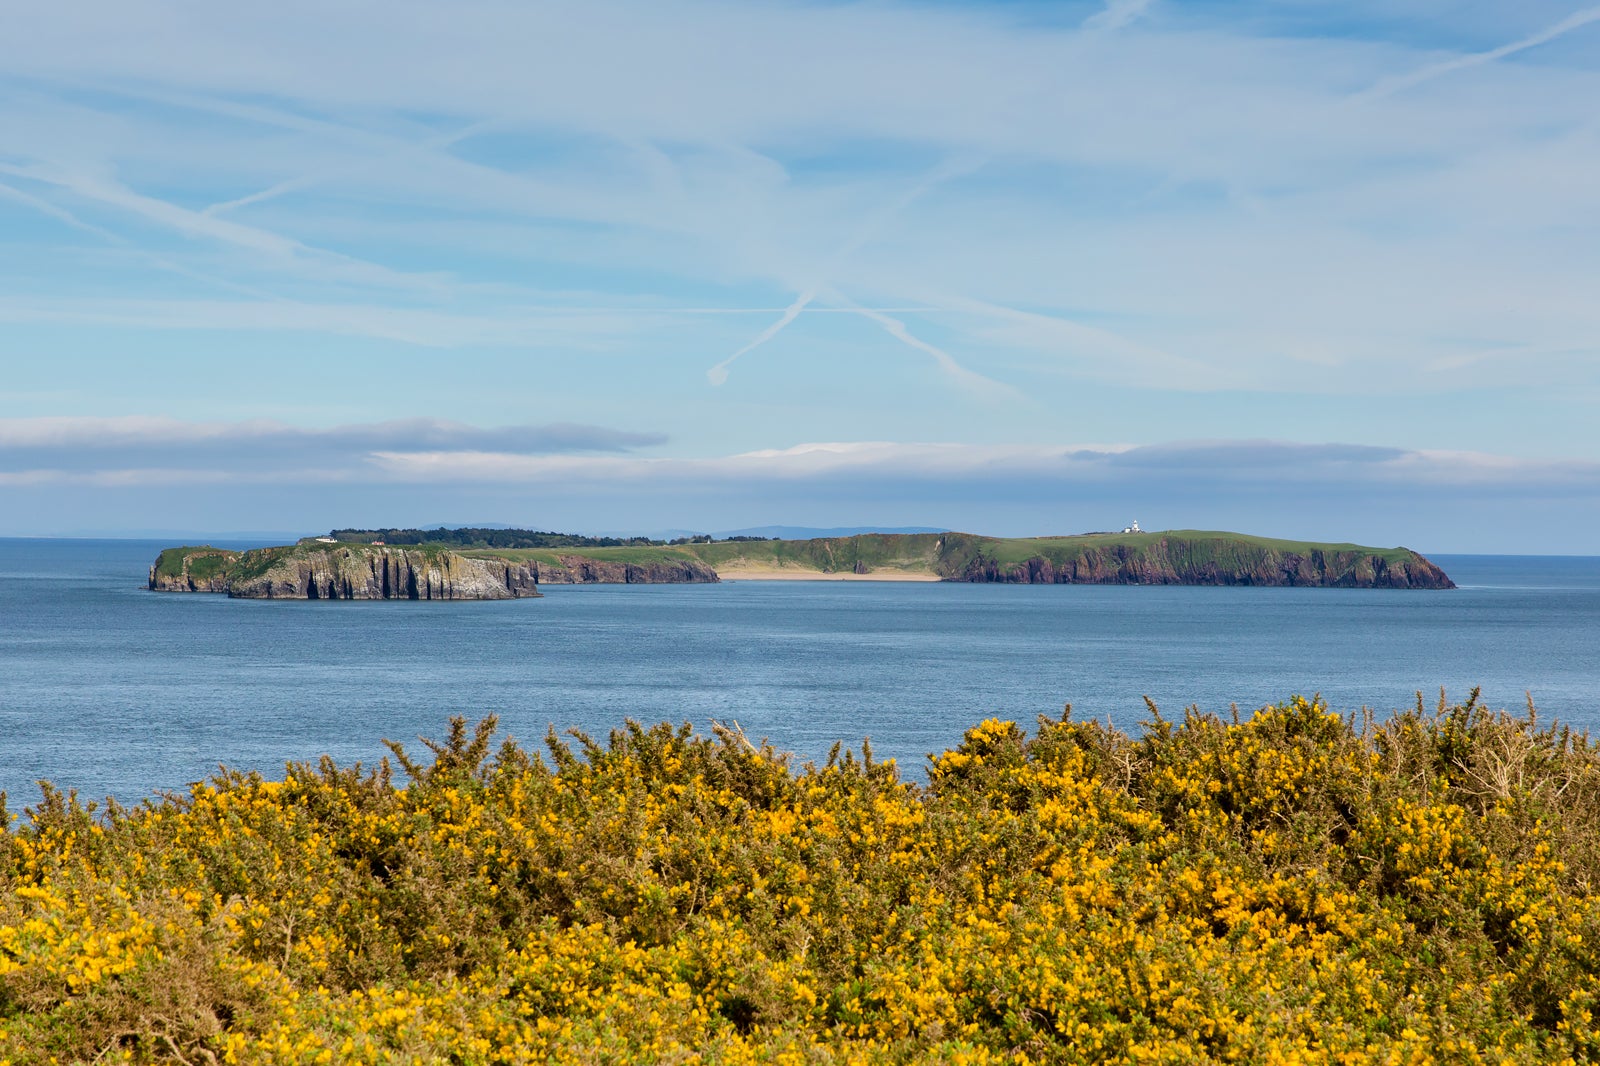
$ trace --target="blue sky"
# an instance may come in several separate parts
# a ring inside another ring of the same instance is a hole
[[[1106,529],[1136,517],[1147,527],[1217,527],[1458,551],[1600,552],[1600,7],[1555,3],[1174,3],[589,3],[112,4],[12,6],[0,49],[0,535],[318,530],[337,525],[491,521],[578,530],[870,524],[947,526],[1008,534]]]

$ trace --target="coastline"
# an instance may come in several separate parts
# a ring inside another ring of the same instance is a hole
[[[901,571],[874,571],[864,574],[849,572],[828,572],[790,568],[770,568],[741,567],[737,568],[717,568],[718,577],[723,581],[835,581],[882,582],[937,582],[941,580],[936,574]]]
[[[903,535],[875,534],[796,541],[666,542],[529,546],[462,543],[485,530],[440,530],[435,541],[422,540],[428,531],[384,531],[369,541],[304,538],[294,544],[235,552],[206,545],[165,548],[150,568],[149,587],[156,591],[217,592],[238,598],[375,599],[399,598],[494,599],[536,595],[539,584],[788,581],[961,582],[965,583],[1306,586],[1359,588],[1448,589],[1454,584],[1436,565],[1410,549],[1282,540],[1218,531],[1175,531],[1001,539],[960,533]],[[518,531],[530,543],[566,536]],[[387,544],[403,534],[407,543]]]

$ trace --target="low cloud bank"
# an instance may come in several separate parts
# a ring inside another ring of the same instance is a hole
[[[665,435],[566,423],[482,428],[448,421],[418,418],[319,428],[297,427],[274,421],[200,422],[158,417],[0,419],[0,483],[45,484],[62,481],[120,484],[188,477],[202,482],[234,479],[311,481],[348,480],[382,475],[373,457],[386,453],[487,453],[516,456],[568,453],[613,453],[665,443]]]
[[[1286,536],[1408,545],[1425,551],[1594,552],[1590,530],[1600,525],[1600,463],[1346,444],[1245,440],[1040,445],[874,442],[815,443],[712,457],[659,456],[637,451],[664,442],[660,435],[572,425],[481,428],[423,420],[306,430],[270,423],[204,423],[159,419],[0,420],[0,535],[116,535],[137,530],[224,530],[487,522],[573,530],[725,529],[766,524],[938,526],[1002,535],[1031,535],[1115,528],[1136,517],[1147,528],[1226,528]]]
[[[484,428],[420,418],[310,430],[268,421],[192,422],[163,418],[130,418],[0,419],[0,485],[169,483],[175,480],[308,483],[380,482],[421,486],[481,483],[533,487],[593,483],[623,489],[668,485],[678,488],[727,489],[777,482],[813,488],[905,484],[979,488],[1032,485],[1157,485],[1187,492],[1208,492],[1226,485],[1229,492],[1276,491],[1284,486],[1347,485],[1400,488],[1430,485],[1478,486],[1506,491],[1600,491],[1600,462],[1517,458],[1474,452],[1420,450],[1341,443],[1306,443],[1265,440],[1178,441],[1147,445],[1109,444],[1039,445],[835,441],[701,458],[643,456],[637,450],[666,443],[665,435],[572,424]]]
[[[911,483],[983,486],[1150,484],[1203,493],[1224,485],[1231,491],[1273,491],[1285,485],[1332,484],[1401,487],[1441,484],[1527,490],[1600,491],[1600,463],[1517,459],[1481,453],[1425,451],[1343,444],[1307,444],[1272,441],[1200,441],[1141,446],[1115,445],[1063,446],[869,442],[812,444],[705,459],[643,458],[628,456],[519,455],[477,451],[390,451],[375,453],[372,461],[391,479],[414,482],[492,481],[550,484],[586,479],[621,485],[640,482],[739,484],[752,482]]]

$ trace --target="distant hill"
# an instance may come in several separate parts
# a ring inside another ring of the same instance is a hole
[[[427,544],[461,548],[556,548],[641,546],[660,545],[666,542],[643,537],[595,537],[575,534],[496,527],[467,527],[450,529],[440,527],[431,529],[399,528],[369,529],[334,529],[330,534],[336,541],[367,544],[380,541],[387,545],[404,546]]]
[[[709,534],[701,532],[675,531],[654,536],[638,535],[593,535],[530,530],[498,525],[479,525],[463,527],[336,529],[329,534],[340,542],[369,543],[380,540],[389,545],[437,544],[453,547],[493,548],[537,548],[663,546],[710,537],[716,540],[738,540],[755,538],[794,540],[847,537],[865,534],[923,534],[944,532],[938,527],[843,527],[825,528],[786,526],[763,526]]]
[[[783,525],[762,526],[713,531],[683,528],[659,528],[642,532],[635,530],[602,530],[579,534],[562,534],[596,540],[613,540],[619,543],[668,543],[698,536],[709,535],[718,540],[740,537],[761,537],[771,539],[794,540],[849,536],[872,533],[893,534],[943,533],[948,527],[937,526],[884,526],[862,525],[839,527],[814,527]],[[496,522],[475,522],[465,523],[435,522],[405,529],[423,531],[468,529],[484,531],[525,532],[512,524]]]
[[[718,539],[729,539],[735,537],[763,537],[782,540],[807,540],[812,539],[846,537],[867,534],[921,534],[945,532],[944,527],[914,526],[910,527],[868,526],[834,527],[829,528],[771,525],[719,532],[713,535]]]

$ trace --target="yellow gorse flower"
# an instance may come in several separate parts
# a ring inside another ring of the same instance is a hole
[[[1044,719],[1030,738],[1015,723],[986,719],[929,764],[925,787],[863,750],[804,767],[734,731],[628,725],[603,743],[549,739],[547,757],[489,744],[492,720],[474,732],[458,721],[424,766],[395,749],[408,781],[331,764],[289,766],[282,782],[232,772],[162,802],[98,813],[56,793],[0,837],[0,1063],[100,1061],[589,1063],[1188,1062],[1351,1063],[1592,1061],[1600,1052],[1594,1017],[1600,988],[1600,752],[1585,738],[1465,704],[1358,725],[1298,697],[1234,722],[1192,712],[1133,738],[1092,722]]]

